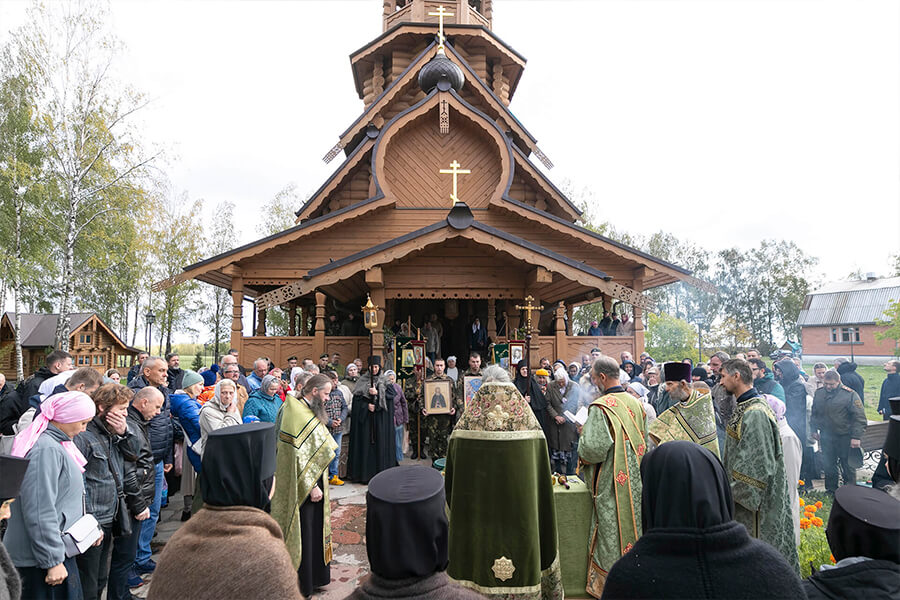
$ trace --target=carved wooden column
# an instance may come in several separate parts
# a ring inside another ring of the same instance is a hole
[[[373,350],[376,355],[384,357],[385,350],[384,347],[384,322],[385,312],[384,308],[385,302],[385,292],[383,287],[371,289],[370,293],[372,301],[378,308],[377,315],[379,327],[372,331],[372,340]]]
[[[315,306],[316,317],[313,347],[313,355],[317,357],[324,353],[326,345],[325,326],[325,320],[326,298],[325,294],[320,292],[316,292],[315,295],[316,308]]]
[[[514,307],[518,304],[514,301],[506,301],[507,323],[507,335],[508,339],[517,339],[516,331],[520,325],[520,316],[521,312]]]
[[[568,355],[565,321],[564,319],[566,311],[565,303],[560,301],[555,310],[555,325],[556,357],[568,362],[570,358]]]
[[[301,306],[300,309],[300,330],[302,336],[309,336],[309,324],[310,308]]]
[[[295,303],[291,302],[288,309],[288,336],[296,336],[296,324],[297,308]]]
[[[566,313],[568,328],[567,335],[576,335],[574,331],[573,314],[574,316],[574,307],[570,304],[566,306]]]
[[[645,336],[642,314],[642,308],[633,304],[634,343],[633,357],[638,357],[640,353],[644,352]],[[639,267],[634,270],[635,277],[632,288],[640,294],[643,290],[643,280],[646,275],[646,267]]]
[[[257,311],[258,316],[256,321],[257,325],[255,335],[260,336],[266,336],[266,316],[267,314],[266,309],[259,308]]]
[[[610,312],[612,309],[612,297],[605,293],[601,293],[601,299],[604,312]]]
[[[497,339],[496,316],[495,300],[492,298],[488,298],[487,301],[488,310],[487,317],[487,334],[491,341],[496,343]]]
[[[231,288],[233,308],[232,317],[230,347],[242,353],[243,328],[242,315],[243,293],[243,279],[241,275],[241,269],[232,265],[230,265],[222,270],[226,274],[231,276]]]

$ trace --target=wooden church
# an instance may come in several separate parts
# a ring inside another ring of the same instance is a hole
[[[323,352],[340,352],[345,361],[369,355],[369,337],[327,335],[329,315],[355,312],[358,321],[368,294],[379,309],[379,324],[409,319],[417,325],[436,313],[444,330],[442,354],[465,355],[467,327],[477,315],[492,341],[503,341],[527,320],[519,309],[528,295],[534,299],[532,361],[544,356],[572,361],[595,346],[614,356],[627,349],[636,355],[644,349],[643,311],[652,308],[643,291],[681,280],[706,287],[684,269],[576,225],[581,213],[533,162],[552,167],[533,136],[509,109],[527,61],[492,31],[492,0],[384,0],[383,33],[350,56],[352,75],[364,108],[324,159],[343,158],[334,172],[297,212],[297,226],[189,266],[178,277],[155,284],[156,291],[192,278],[230,290],[233,299],[232,344],[246,361],[262,355],[281,365],[291,355],[316,357]],[[575,306],[600,300],[608,310],[619,300],[633,308],[634,336],[600,337],[576,336],[566,329]],[[279,306],[289,314],[288,336],[266,336],[266,311]],[[243,306],[251,298],[255,304],[255,336],[243,336]],[[375,353],[383,351],[384,333],[373,332]]]

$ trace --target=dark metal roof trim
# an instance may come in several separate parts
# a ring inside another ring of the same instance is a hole
[[[609,281],[613,278],[603,271],[594,268],[586,264],[550,250],[527,240],[487,225],[478,221],[474,221],[471,227],[528,249],[594,276]]]
[[[436,44],[436,42],[432,42],[418,55],[412,60],[406,69],[389,84],[381,94],[376,98],[372,102],[364,111],[344,132],[340,134],[339,138],[342,138],[355,129],[360,122],[367,116],[375,105],[397,85],[400,80],[423,59],[424,55],[430,51]]]
[[[531,162],[527,155],[518,148],[514,146],[516,151],[528,164],[532,166],[539,175],[555,192],[559,194],[572,209],[580,216],[583,214],[583,211],[573,203],[569,199],[548,177],[546,177],[544,173]]]
[[[692,271],[653,256],[647,253],[611,239],[607,237],[569,222],[550,213],[540,210],[504,195],[503,199],[518,207],[575,230],[588,235],[594,238],[640,256],[658,264],[663,265],[686,275],[693,275]]]
[[[536,144],[537,140],[515,116],[510,110],[494,93],[487,85],[474,71],[471,67],[455,50],[450,43],[444,44],[450,51],[465,67],[475,80],[479,82],[481,86],[499,105],[505,112],[523,131],[528,137],[530,141]]]
[[[306,281],[314,277],[370,256],[379,253],[406,242],[449,226],[447,220],[445,219],[430,225],[356,253],[347,256],[343,258],[329,263],[311,270],[303,277]]]
[[[183,268],[183,271],[191,270],[205,265],[228,256],[233,255],[283,236],[306,228],[341,215],[353,209],[360,208],[383,198],[383,194],[376,194],[375,196],[363,201],[303,222],[290,228],[265,237],[231,250],[187,266]]]
[[[294,214],[298,216],[315,200],[322,190],[334,180],[345,166],[349,162],[354,158],[356,154],[360,152],[363,146],[369,140],[365,136],[356,147],[345,159],[327,179]]]

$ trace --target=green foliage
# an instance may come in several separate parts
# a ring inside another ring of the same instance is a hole
[[[893,299],[889,304],[883,315],[884,319],[876,320],[876,324],[887,328],[883,331],[876,332],[875,336],[877,340],[891,339],[895,341],[894,355],[900,357],[900,301]]]
[[[232,310],[232,298],[229,290],[203,283],[203,301],[201,313],[201,322],[210,329],[213,356],[216,361],[227,346],[230,340],[230,317]],[[236,235],[234,227],[234,204],[227,201],[217,204],[213,212],[213,224],[207,238],[205,252],[206,256],[214,256],[229,251],[235,247]]]
[[[260,214],[264,216],[257,226],[257,233],[261,236],[266,236],[280,232],[295,225],[296,216],[294,212],[301,207],[304,201],[300,197],[295,183],[290,183],[281,190],[270,200],[261,206]]]
[[[651,313],[647,318],[646,339],[646,349],[657,362],[663,361],[680,361],[685,358],[694,358],[697,352],[696,342],[697,338],[696,328],[689,323],[666,313],[656,314]]]
[[[192,370],[199,372],[202,367],[204,366],[204,362],[203,357],[201,353],[201,348],[198,347],[197,351],[192,362],[192,367],[191,365]]]

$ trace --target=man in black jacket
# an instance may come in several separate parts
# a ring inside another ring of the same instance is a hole
[[[865,386],[863,378],[857,372],[857,364],[844,357],[840,357],[835,360],[834,364],[835,368],[840,375],[842,384],[847,386],[856,392],[862,402],[864,403],[864,388]]]
[[[170,394],[182,388],[182,383],[184,375],[184,370],[180,368],[180,356],[176,353],[169,353],[165,355],[168,368],[167,373],[167,386],[170,392]]]
[[[12,385],[8,384],[4,375],[0,372],[0,434],[5,435],[14,435],[13,428],[18,419],[13,416],[19,410],[21,402],[19,397]],[[27,408],[27,401],[25,405]]]
[[[878,412],[883,415],[883,420],[887,421],[893,413],[889,400],[892,398],[900,397],[900,361],[896,360],[889,360],[884,365],[884,369],[886,373],[886,378],[882,385],[880,393],[878,408]]]
[[[40,368],[32,375],[19,384],[16,389],[17,397],[16,402],[5,407],[0,418],[0,429],[11,431],[11,428],[28,408],[30,398],[39,393],[39,388],[44,381],[64,371],[73,370],[72,357],[67,351],[55,350],[45,357],[45,366]]]
[[[138,355],[135,363],[132,365],[127,374],[127,379],[126,383],[130,383],[134,378],[138,377],[141,373],[141,368],[145,360],[149,357],[149,353],[145,351],[141,351]]]
[[[159,415],[165,399],[158,389],[151,387],[144,387],[135,394],[128,408],[126,419],[128,430],[125,444],[119,445],[125,460],[125,480],[135,478],[140,490],[139,494],[129,499],[129,508],[133,516],[131,536],[116,538],[113,545],[107,596],[109,600],[130,600],[132,596],[129,590],[129,583],[139,585],[140,577],[134,574],[134,581],[129,582],[129,577],[132,570],[142,529],[142,523],[150,519],[150,507],[156,496],[156,468],[148,431],[148,422]]]
[[[154,533],[162,500],[163,483],[165,475],[173,466],[173,424],[169,408],[168,367],[166,361],[159,357],[150,357],[143,363],[141,375],[132,380],[128,387],[137,391],[147,387],[154,387],[163,395],[164,399],[160,412],[149,421],[148,426],[149,438],[155,464],[156,490],[150,509],[150,518],[143,522],[135,562],[135,569],[139,574],[152,572],[155,568],[155,563],[151,558],[150,542]]]

